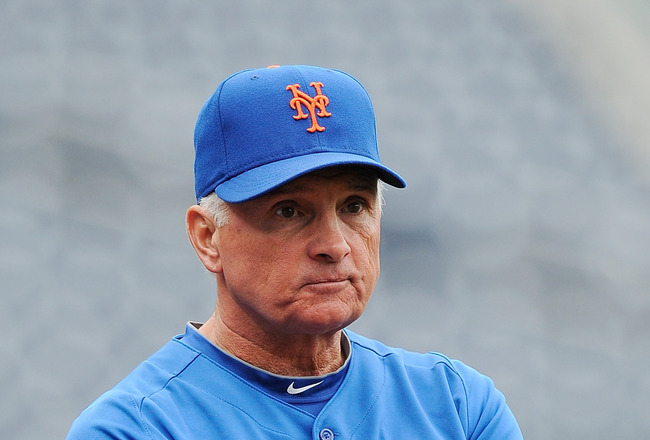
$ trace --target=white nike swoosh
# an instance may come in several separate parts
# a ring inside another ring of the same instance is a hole
[[[294,388],[294,382],[291,383],[287,389],[287,392],[292,395],[299,394],[312,388],[322,383],[324,381],[320,380],[322,381],[315,383],[301,387],[298,388]]]

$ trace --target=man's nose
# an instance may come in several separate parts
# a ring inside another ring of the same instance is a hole
[[[346,226],[342,222],[337,213],[332,213],[320,217],[313,225],[311,240],[309,246],[309,255],[314,259],[329,262],[336,262],[340,261],[352,251],[345,236],[345,230]]]

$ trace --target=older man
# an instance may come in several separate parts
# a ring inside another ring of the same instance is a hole
[[[74,423],[68,439],[197,439],[210,438],[319,439],[521,439],[520,430],[502,395],[489,379],[465,365],[436,353],[420,354],[389,347],[344,329],[362,314],[379,276],[381,181],[396,187],[405,187],[405,180],[380,162],[377,150],[374,115],[369,97],[358,81],[343,72],[308,66],[277,66],[240,72],[226,79],[202,108],[195,133],[195,180],[198,203],[186,212],[189,239],[205,268],[216,276],[218,296],[214,312],[204,324],[189,323],[184,334],[176,337],[88,408]]]

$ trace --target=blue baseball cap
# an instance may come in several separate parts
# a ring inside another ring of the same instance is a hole
[[[377,146],[374,112],[367,92],[357,80],[342,71],[310,66],[293,65],[244,70],[225,79],[204,105],[198,117],[195,130],[195,186],[197,201],[214,191],[226,202],[237,203],[257,197],[309,172],[328,167],[344,165],[368,166],[374,168],[382,181],[399,188],[407,186],[403,178],[380,162]]]

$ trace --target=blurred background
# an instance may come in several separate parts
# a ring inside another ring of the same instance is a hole
[[[650,437],[650,126],[650,3],[646,0],[491,0],[336,0],[325,2],[241,0],[237,1],[5,0],[0,3],[0,307],[0,436],[4,439],[62,438],[79,412],[174,335],[183,332],[186,321],[207,319],[215,303],[215,284],[196,257],[185,235],[184,212],[193,202],[193,124],[202,104],[225,76],[248,67],[300,63],[339,68],[355,75],[367,88],[375,104],[382,160],[407,178],[407,190],[388,190],[383,227],[382,275],[371,304],[353,329],[388,343],[420,351],[441,351],[490,375],[506,395],[527,439],[628,439]]]

